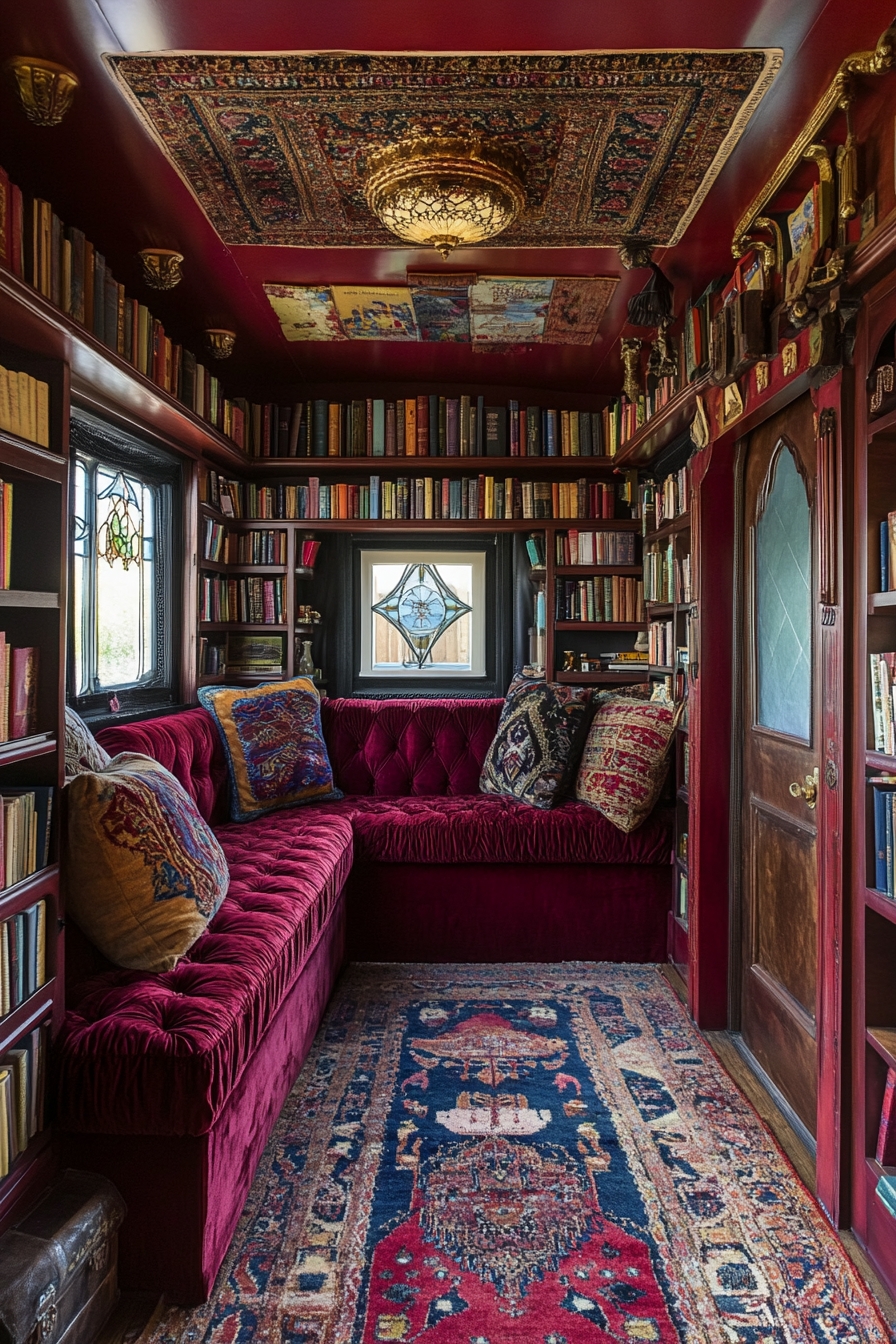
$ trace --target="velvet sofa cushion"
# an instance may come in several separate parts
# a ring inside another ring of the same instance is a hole
[[[501,699],[470,700],[412,699],[387,701],[336,699],[322,702],[322,723],[337,786],[347,795],[467,795],[477,793],[483,762],[495,732],[503,704]]]
[[[98,771],[81,770],[66,786],[66,843],[64,853],[68,910],[104,956],[118,966],[155,972],[170,970],[201,935],[226,894],[230,874],[219,842],[178,780],[153,758],[125,752]]]
[[[230,816],[236,823],[255,819],[272,810],[339,798],[342,792],[334,788],[332,771],[321,727],[319,691],[307,677],[249,687],[201,687],[198,692],[200,702],[216,722],[227,759],[230,783]]]
[[[581,758],[575,792],[577,799],[596,808],[624,833],[634,832],[650,814],[661,792],[669,766],[669,753],[683,706],[659,701],[648,701],[612,694],[603,697],[593,720]]]
[[[320,808],[296,827],[297,813],[275,812],[250,823],[224,826],[217,833],[232,873],[228,895],[205,933],[175,969],[160,974],[120,971],[103,973],[75,987],[55,1048],[57,1123],[63,1129],[104,1134],[203,1135],[213,1126],[282,1002],[299,975],[335,905],[352,863],[351,821]]]
[[[627,836],[594,808],[571,801],[549,811],[534,808],[505,797],[474,794],[465,796],[351,797],[326,809],[352,821],[355,857],[361,861],[457,865],[466,863],[521,864],[538,863],[653,864],[670,862],[672,809],[659,807],[636,833]]]

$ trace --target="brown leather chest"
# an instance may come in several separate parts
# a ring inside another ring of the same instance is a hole
[[[29,1214],[0,1238],[0,1344],[90,1344],[117,1300],[117,1233],[127,1208],[112,1183],[95,1174],[68,1170],[56,1180]]]

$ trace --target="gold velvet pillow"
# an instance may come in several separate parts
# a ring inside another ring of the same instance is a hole
[[[172,968],[203,932],[227,893],[230,872],[218,841],[177,779],[153,759],[134,753],[122,753],[101,770],[80,772],[65,788],[68,845],[66,849],[67,907],[75,920],[103,954],[115,964],[131,969],[162,971]]]

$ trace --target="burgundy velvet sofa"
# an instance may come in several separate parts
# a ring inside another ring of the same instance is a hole
[[[179,778],[217,832],[232,871],[229,893],[207,930],[176,968],[160,975],[101,967],[71,978],[69,1005],[55,1050],[56,1112],[65,1163],[109,1175],[121,1191],[131,1211],[121,1231],[121,1281],[125,1287],[164,1291],[171,1300],[192,1304],[208,1296],[238,1219],[260,1155],[309,1049],[343,960],[662,960],[671,889],[671,815],[661,806],[634,835],[625,837],[594,810],[571,801],[548,813],[478,792],[479,774],[503,701],[336,701],[322,705],[324,733],[343,801],[279,811],[250,823],[229,823],[226,764],[215,725],[203,709],[104,730],[98,737],[109,752],[140,751],[156,758]]]

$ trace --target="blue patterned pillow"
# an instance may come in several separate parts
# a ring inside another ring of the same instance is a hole
[[[250,688],[203,687],[197,692],[201,704],[216,720],[228,761],[232,821],[247,821],[279,808],[339,799],[344,795],[334,787],[332,770],[322,733],[319,694],[310,679],[300,678],[287,682],[270,683]]]

